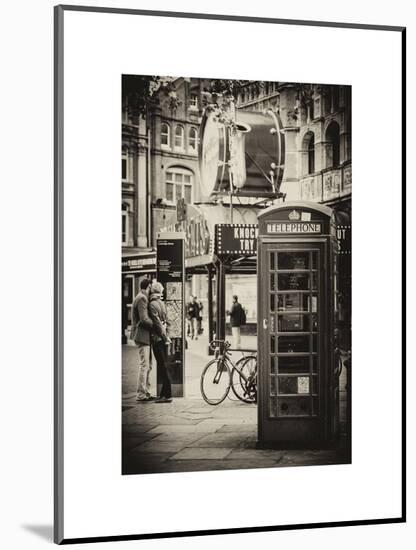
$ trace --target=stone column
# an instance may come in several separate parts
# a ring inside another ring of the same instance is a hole
[[[299,171],[298,153],[297,139],[299,130],[300,110],[297,98],[298,93],[295,87],[291,84],[284,84],[279,87],[280,99],[279,112],[282,122],[285,134],[285,166],[281,190],[282,192],[287,194],[287,200],[296,200],[300,198]]]

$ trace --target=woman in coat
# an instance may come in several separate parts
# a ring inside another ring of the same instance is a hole
[[[153,323],[151,335],[152,346],[153,352],[157,362],[157,372],[161,374],[162,384],[160,395],[156,402],[161,403],[168,403],[172,401],[171,382],[167,365],[167,347],[171,342],[168,333],[168,324],[167,320],[166,307],[162,300],[163,286],[160,282],[154,281],[150,289],[149,310],[149,315]]]

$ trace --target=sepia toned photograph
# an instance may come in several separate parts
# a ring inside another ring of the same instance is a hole
[[[352,208],[351,85],[135,75],[129,74],[121,77],[121,233],[122,475],[344,464],[351,463],[351,224]]]

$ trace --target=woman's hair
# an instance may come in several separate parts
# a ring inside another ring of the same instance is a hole
[[[160,282],[154,281],[153,280],[150,291],[151,293],[155,293],[162,294],[164,289],[163,285]]]

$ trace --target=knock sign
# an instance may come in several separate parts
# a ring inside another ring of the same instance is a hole
[[[250,255],[255,255],[257,250],[258,225],[254,224],[218,224],[216,227],[215,243],[216,241],[216,253],[218,256],[225,255],[235,255],[239,256]]]

